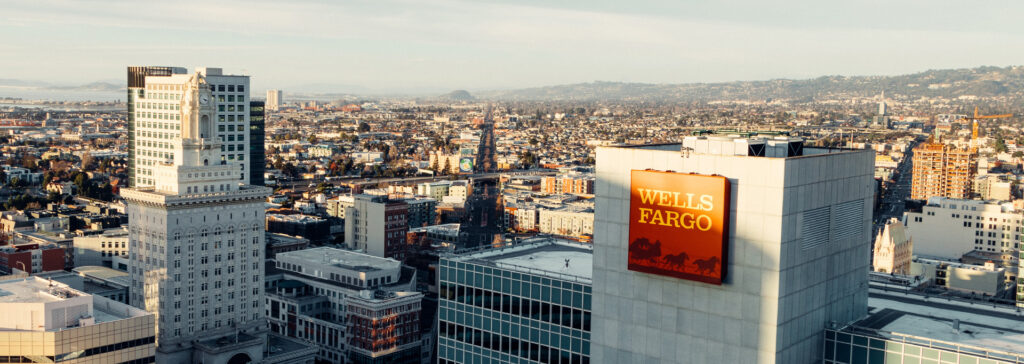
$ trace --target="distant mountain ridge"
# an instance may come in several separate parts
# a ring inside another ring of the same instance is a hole
[[[13,87],[40,90],[63,91],[118,91],[125,90],[124,84],[117,84],[110,82],[100,81],[79,85],[56,85],[39,81],[32,81],[12,79],[0,79],[0,87]]]
[[[901,95],[915,97],[941,97],[952,98],[968,95],[983,97],[1010,96],[1024,99],[1024,66],[995,67],[985,66],[976,68],[931,70],[913,74],[894,76],[826,76],[802,80],[780,79],[761,81],[741,81],[714,83],[662,84],[610,82],[599,81],[595,82],[530,88],[514,90],[476,92],[479,98],[516,101],[542,100],[563,101],[638,100],[688,102],[722,100],[755,100],[782,99],[800,101],[810,101],[824,99],[835,95],[868,97],[876,95],[883,91],[888,95]]]
[[[455,90],[451,92],[440,96],[439,95],[439,99],[447,101],[472,101],[475,99],[468,91],[464,90]]]

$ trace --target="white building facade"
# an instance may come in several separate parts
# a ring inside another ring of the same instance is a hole
[[[918,210],[912,210],[904,213],[903,219],[909,236],[914,242],[914,255],[946,259],[958,259],[972,250],[1001,254],[1007,265],[1016,265],[1017,259],[1018,244],[1024,240],[1024,215],[1010,203],[996,203],[984,201],[943,198],[932,198]]]
[[[280,90],[266,90],[266,106],[267,110],[274,111],[278,111],[280,107],[283,103],[283,92]]]
[[[145,186],[125,189],[121,193],[127,203],[131,284],[129,304],[157,314],[157,360],[166,363],[221,362],[232,358],[262,360],[266,323],[263,308],[264,215],[263,200],[272,192],[269,188],[244,184],[245,173],[239,174],[239,165],[224,157],[238,152],[223,149],[222,135],[214,131],[223,124],[215,120],[226,115],[218,111],[225,105],[215,101],[229,92],[237,103],[243,89],[225,87],[241,84],[248,88],[248,79],[219,77],[220,72],[207,69],[188,75],[173,75],[171,79],[179,79],[181,106],[173,129],[178,136],[165,142],[172,147],[165,152],[169,157],[152,166],[147,176],[154,177]],[[219,345],[218,337],[235,337],[233,345]],[[160,85],[147,79],[147,88]],[[154,87],[154,92],[170,91]]]
[[[913,257],[913,248],[912,241],[908,238],[905,228],[900,220],[892,217],[885,225],[882,230],[880,230],[875,239],[873,251],[873,268],[874,272],[890,273],[906,275],[910,273],[911,261]]]
[[[181,146],[185,109],[197,101],[210,110],[205,121],[211,127],[204,130],[204,137],[220,139],[222,152],[218,159],[209,163],[228,165],[236,181],[245,184],[249,183],[250,162],[247,138],[250,126],[249,101],[249,76],[225,75],[220,68],[197,68],[196,74],[202,75],[206,83],[205,99],[187,99],[190,94],[188,83],[194,76],[181,67],[129,67],[128,98],[129,130],[129,183],[131,187],[151,187],[156,184],[155,167],[160,164],[173,161],[180,164],[182,156],[176,152]]]
[[[594,243],[592,359],[597,363],[820,363],[823,353],[821,331],[829,321],[848,322],[867,313],[868,250],[871,243],[871,203],[874,193],[872,150],[841,151],[807,148],[796,140],[687,137],[682,144],[598,148]],[[631,171],[647,169],[726,176],[731,185],[726,249],[728,272],[720,286],[627,270]]]

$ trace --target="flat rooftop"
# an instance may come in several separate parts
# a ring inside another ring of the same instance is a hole
[[[49,287],[48,281],[29,277],[29,278],[6,280],[8,281],[0,281],[0,303],[39,303],[56,302],[64,299],[48,293]],[[66,285],[57,282],[56,286],[66,287]]]
[[[111,280],[122,277],[128,277],[130,273],[101,266],[80,266],[74,268],[73,271],[86,276],[104,280]]]
[[[959,347],[963,350],[978,351],[1000,354],[999,351],[1024,357],[1024,328],[1021,324],[1024,318],[1020,313],[1008,308],[994,308],[990,305],[975,304],[937,299],[926,301],[913,296],[892,295],[871,293],[868,301],[869,316],[855,323],[855,329],[860,332],[867,330],[877,335],[892,339],[903,340],[920,345],[927,343],[939,347]],[[959,329],[953,329],[958,325]]]
[[[327,247],[318,247],[314,248],[287,252],[277,254],[277,260],[288,259],[296,259],[316,263],[328,264],[346,269],[358,271],[373,271],[389,269],[399,269],[402,263],[393,259],[379,257],[352,251]]]
[[[531,273],[551,276],[557,278],[576,278],[590,283],[593,276],[593,249],[591,245],[554,238],[533,238],[515,246],[478,252],[451,258],[455,260],[462,260],[488,264],[507,269],[517,270],[526,273]]]

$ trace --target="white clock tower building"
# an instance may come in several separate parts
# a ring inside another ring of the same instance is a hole
[[[240,177],[238,160],[227,156],[237,154],[223,147],[229,143],[217,130],[219,111],[225,104],[234,105],[235,100],[222,102],[214,89],[224,85],[209,82],[211,74],[220,75],[220,69],[200,69],[193,74],[179,73],[144,77],[144,101],[134,100],[146,107],[145,120],[139,117],[136,142],[146,141],[147,147],[137,149],[138,156],[146,159],[145,183],[121,190],[128,207],[131,273],[130,304],[157,314],[157,360],[162,363],[214,363],[262,361],[266,334],[266,323],[263,305],[264,225],[264,200],[271,192],[270,188],[248,185]]]

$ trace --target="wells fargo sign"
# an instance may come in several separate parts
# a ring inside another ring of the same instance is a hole
[[[710,176],[634,169],[631,173],[631,184],[628,262],[628,270],[669,276],[715,284],[721,284],[726,272],[730,184],[727,178],[719,176]]]

